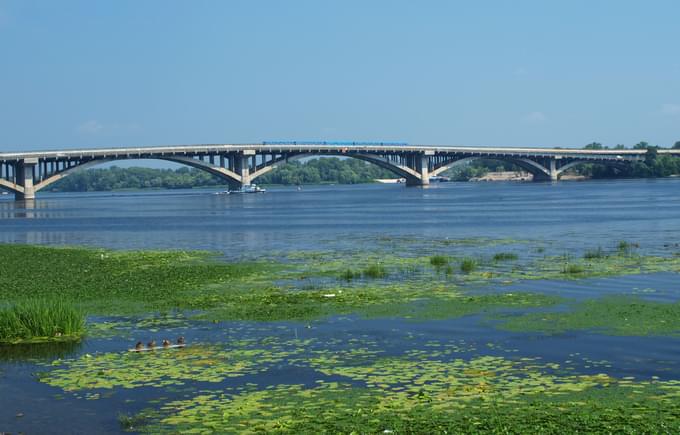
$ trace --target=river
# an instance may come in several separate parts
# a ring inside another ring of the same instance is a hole
[[[441,240],[527,240],[557,254],[565,251],[580,253],[624,239],[638,245],[640,252],[649,255],[668,255],[680,245],[680,179],[660,179],[542,183],[438,183],[425,188],[409,188],[395,184],[310,186],[295,188],[271,188],[264,194],[220,195],[211,190],[65,193],[39,193],[35,202],[19,203],[0,195],[0,243],[55,245],[80,245],[118,249],[172,249],[217,251],[230,260],[274,258],[293,252],[349,252],[375,249],[382,241],[389,240],[388,248],[406,256],[436,253]],[[454,339],[479,345],[488,344],[551,361],[582,360],[577,368],[585,373],[606,371],[609,376],[655,377],[680,380],[680,340],[672,337],[630,337],[581,332],[551,335],[504,332],[471,318],[413,323],[397,319],[365,319],[348,316],[317,321],[312,329],[290,322],[277,323],[265,334],[284,337],[306,337],[322,343],[340,335],[366,339],[388,352],[399,353],[406,336],[426,341]],[[162,399],[151,388],[113,394],[94,401],[38,382],[34,373],[40,370],[40,361],[5,355],[0,361],[0,431],[34,433],[119,433],[118,413],[134,413],[155,400],[180,397],[184,392],[166,392]],[[672,302],[680,300],[680,283],[677,273],[617,276],[569,281],[541,280],[515,283],[507,288],[580,298],[598,297],[604,294],[638,294],[645,288],[645,297]],[[227,340],[234,329],[243,328],[243,335],[256,337],[264,333],[247,322],[224,322],[217,327],[193,326],[181,331],[200,343]],[[292,380],[305,384],[315,382],[311,373],[278,366],[262,375],[248,375],[245,381],[275,384]],[[123,340],[86,340],[66,356],[121,351],[128,343]],[[42,364],[56,357],[45,356]]]

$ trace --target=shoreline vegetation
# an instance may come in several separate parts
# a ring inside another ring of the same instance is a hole
[[[666,257],[637,254],[637,244],[621,241],[607,249],[599,247],[585,251],[581,256],[571,254],[551,255],[538,250],[532,255],[521,255],[516,250],[498,251],[488,254],[467,254],[475,249],[519,242],[480,240],[460,241],[460,253],[437,253],[428,256],[400,257],[384,252],[338,254],[331,252],[303,252],[278,255],[272,261],[226,262],[207,252],[165,251],[111,251],[102,249],[0,244],[0,343],[79,339],[83,335],[86,315],[122,316],[149,313],[192,312],[193,319],[213,321],[233,320],[256,321],[310,321],[336,315],[357,315],[368,318],[399,317],[418,321],[453,318],[519,308],[547,309],[570,301],[550,293],[504,292],[503,285],[531,280],[567,280],[657,272],[680,272],[680,256],[674,253]],[[680,304],[662,304],[640,300],[637,296],[623,295],[569,306],[585,315],[547,314],[508,318],[502,328],[554,332],[593,327],[607,329],[607,323],[587,323],[589,314],[609,309],[630,313],[632,326],[622,327],[611,318],[611,329],[633,335],[680,334]],[[495,289],[490,293],[469,293],[476,286],[489,286]],[[661,323],[644,323],[646,314],[653,314]],[[25,279],[24,270],[32,270],[32,280]]]
[[[412,256],[392,254],[394,244],[419,244],[416,239],[383,238],[376,240],[374,252],[305,251],[273,254],[256,262],[227,262],[214,253],[189,251],[113,251],[104,249],[0,244],[0,314],[33,312],[29,322],[11,325],[50,325],[54,303],[76,316],[72,333],[64,329],[0,334],[0,350],[15,347],[22,356],[28,346],[50,346],[34,337],[62,339],[66,336],[91,338],[88,351],[39,360],[36,379],[77,400],[103,400],[140,387],[161,397],[117,414],[121,430],[145,433],[452,433],[467,432],[518,433],[604,432],[675,433],[680,429],[680,381],[657,377],[616,375],[611,363],[575,353],[557,361],[503,347],[502,343],[428,339],[407,328],[400,332],[399,347],[364,335],[298,335],[298,330],[312,330],[332,318],[358,317],[416,322],[471,321],[514,334],[557,335],[579,333],[672,339],[680,334],[680,302],[657,302],[632,294],[608,295],[582,300],[549,292],[549,282],[657,272],[680,273],[680,256],[674,246],[663,256],[642,255],[637,244],[628,240],[561,255],[529,241],[482,239],[445,240],[433,243],[430,251]],[[190,330],[216,328],[214,339],[167,352],[128,352],[124,343],[131,335]],[[267,383],[266,373],[284,368],[314,375],[311,384]],[[531,280],[542,280],[547,287],[545,293],[503,288]],[[94,351],[98,339],[120,340],[121,351]],[[32,270],[32,280],[25,279],[24,270]],[[264,384],[254,377],[265,373]]]
[[[97,168],[77,171],[54,184],[49,190],[55,192],[107,191],[141,189],[184,189],[204,187],[227,188],[224,180],[195,168],[160,169],[137,167],[124,168],[114,166],[107,168]],[[323,157],[301,162],[297,161],[286,164],[258,178],[257,183],[261,185],[357,184],[380,182],[379,180],[395,180],[396,176],[389,171],[368,163],[351,158]],[[633,148],[647,149],[647,155],[644,161],[634,163],[625,168],[615,168],[594,164],[585,164],[574,167],[562,176],[563,180],[603,179],[614,178],[646,178],[680,176],[680,158],[663,155],[659,156],[657,152],[658,148],[642,142]],[[454,181],[530,181],[532,176],[511,163],[485,159],[480,159],[454,167],[442,174]],[[585,149],[606,149],[600,143],[586,145]],[[625,149],[619,146],[613,149]]]

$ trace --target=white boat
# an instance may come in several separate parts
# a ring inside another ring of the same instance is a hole
[[[254,184],[250,184],[252,185],[247,185],[235,190],[227,190],[213,193],[216,195],[234,194],[257,193],[262,193],[266,192],[266,189],[260,187]]]

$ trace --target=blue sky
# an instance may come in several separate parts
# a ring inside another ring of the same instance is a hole
[[[282,139],[366,140],[405,141],[409,143],[496,146],[553,146],[580,147],[590,142],[632,145],[642,140],[668,147],[680,138],[680,2],[674,1],[386,1],[165,1],[58,1],[0,0],[0,150],[206,143],[238,143]]]

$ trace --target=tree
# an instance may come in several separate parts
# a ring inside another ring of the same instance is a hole
[[[675,149],[680,149],[680,141],[676,141],[672,148]]]
[[[645,157],[645,163],[647,166],[651,168],[655,165],[658,154],[657,148],[655,147],[647,147],[647,151]]]
[[[605,148],[601,143],[593,142],[589,144],[587,144],[584,148],[584,149],[595,150],[601,150]]]

